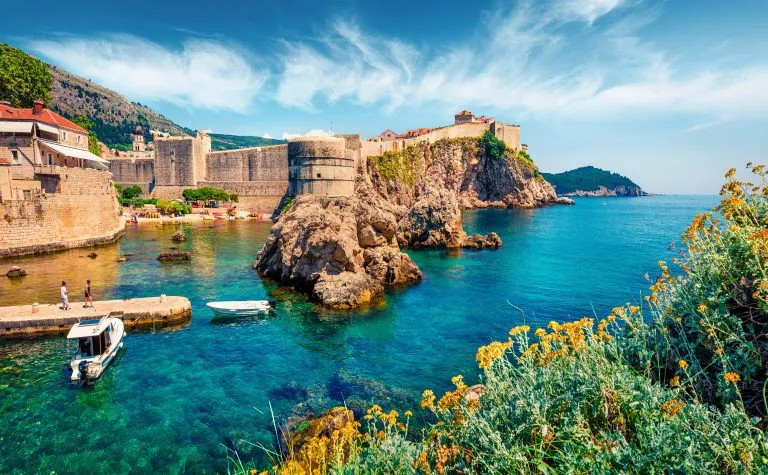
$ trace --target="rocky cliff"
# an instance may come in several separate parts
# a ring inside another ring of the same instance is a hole
[[[497,234],[467,236],[461,224],[461,209],[483,207],[522,207],[529,208],[557,203],[573,203],[567,199],[558,199],[552,187],[539,175],[530,159],[514,151],[505,151],[503,155],[495,157],[488,153],[481,139],[440,140],[433,144],[421,143],[400,152],[370,158],[358,164],[354,197],[330,198],[308,195],[300,196],[286,209],[281,212],[254,266],[261,274],[310,293],[316,300],[332,307],[350,308],[366,303],[383,291],[384,286],[415,282],[421,279],[421,272],[402,248],[408,247],[457,248],[498,248],[503,243]]]

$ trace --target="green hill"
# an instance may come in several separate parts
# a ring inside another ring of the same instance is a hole
[[[283,144],[288,143],[284,140],[274,139],[255,136],[242,136],[210,133],[212,144],[212,151],[218,151],[242,148],[266,146]]]
[[[648,195],[638,185],[628,178],[619,174],[591,166],[587,166],[560,173],[542,173],[545,179],[554,186],[558,195],[582,195],[605,196],[643,196]]]
[[[54,65],[49,65],[18,49],[0,42],[0,100],[9,100],[14,107],[31,107],[33,99],[43,99],[49,108],[68,118],[80,115],[90,118],[95,123],[92,130],[100,141],[111,147],[131,149],[131,134],[137,125],[142,125],[147,143],[153,139],[149,130],[156,130],[176,136],[194,135],[195,131],[176,123],[147,106],[131,101],[118,93]],[[279,144],[285,141],[252,136],[243,136],[212,134],[212,149],[217,150]]]

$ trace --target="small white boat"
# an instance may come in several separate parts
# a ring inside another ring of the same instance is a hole
[[[253,300],[251,301],[233,301],[211,302],[205,304],[218,316],[227,316],[231,317],[244,316],[252,316],[269,312],[273,309],[275,301],[271,300]]]
[[[101,376],[108,364],[112,361],[123,344],[122,340],[125,334],[123,321],[117,318],[106,316],[100,319],[83,320],[73,326],[69,332],[66,338],[78,340],[78,349],[70,364],[72,371],[71,381],[83,381],[95,379]]]

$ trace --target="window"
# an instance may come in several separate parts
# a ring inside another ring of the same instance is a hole
[[[62,141],[66,141],[67,139],[67,133],[66,131],[62,131]]]
[[[12,157],[12,163],[16,165],[20,164],[19,163],[19,159],[18,152],[17,150],[13,150],[11,151]]]
[[[317,173],[317,178],[321,178],[321,174],[319,173]]]
[[[48,153],[48,166],[53,165],[53,158],[51,153]]]

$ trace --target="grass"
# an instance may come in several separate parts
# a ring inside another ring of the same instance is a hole
[[[660,261],[660,277],[653,283],[644,306],[621,305],[605,317],[550,324],[534,331],[525,325],[512,328],[506,338],[481,347],[476,356],[482,384],[468,388],[461,376],[453,377],[454,389],[439,397],[430,390],[423,391],[421,409],[434,421],[415,434],[410,427],[412,413],[372,406],[361,422],[347,417],[338,424],[338,413],[347,411],[339,407],[309,424],[326,430],[302,431],[286,436],[298,438],[267,472],[283,474],[440,473],[767,473],[768,465],[766,370],[768,306],[768,183],[763,165],[749,166],[756,183],[737,181],[734,169],[727,173],[722,202],[713,212],[698,215],[683,236],[683,246],[671,266]],[[257,473],[255,469],[235,463],[233,473]]]

